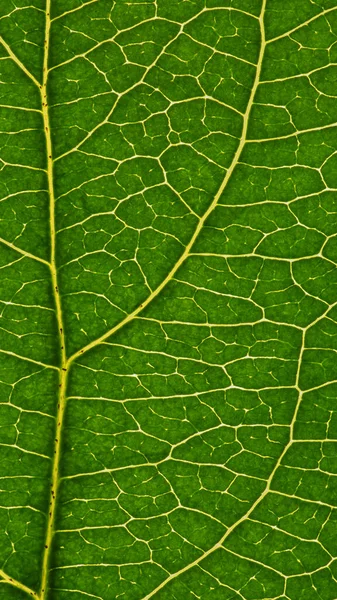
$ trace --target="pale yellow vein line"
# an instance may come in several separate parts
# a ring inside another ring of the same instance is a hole
[[[31,589],[15,579],[6,574],[3,570],[0,570],[0,576],[4,582],[8,583],[12,586],[17,588],[25,592],[31,596],[32,597],[37,599],[39,597],[37,593]]]
[[[331,12],[336,11],[337,7],[335,6],[322,12],[314,16],[306,21],[301,23],[297,26],[292,29],[266,41],[266,44],[268,44],[283,38],[289,36],[293,33],[308,25],[314,21],[327,14]]]
[[[33,254],[18,247],[12,243],[2,238],[0,238],[0,242],[4,244],[13,250],[21,254],[26,257],[40,262],[50,267],[50,263],[47,261]]]
[[[0,108],[7,109],[23,111],[28,112],[33,112],[42,113],[42,110],[40,109],[23,107],[19,106],[15,106],[7,104],[0,104]],[[25,193],[23,192],[18,192],[21,193]]]
[[[26,75],[33,81],[36,86],[40,88],[40,84],[36,78],[30,72],[20,60],[13,52],[10,47],[4,40],[1,36],[0,41],[1,43],[5,48],[7,52],[11,58]]]
[[[42,564],[41,591],[40,600],[45,600],[48,587],[49,564],[54,528],[56,502],[59,479],[61,433],[65,409],[65,394],[67,379],[64,330],[61,304],[58,286],[56,259],[55,201],[53,175],[53,162],[47,91],[48,75],[48,64],[51,22],[50,18],[51,0],[46,0],[46,20],[44,49],[43,82],[41,88],[41,96],[44,127],[46,140],[48,185],[50,208],[51,262],[50,266],[56,313],[61,351],[61,364],[59,380],[59,390],[57,411],[51,486],[44,554]]]
[[[88,2],[82,3],[81,5],[75,8],[65,12],[57,16],[50,20],[50,22],[53,22],[70,14],[78,11],[87,6],[93,4],[91,3],[96,3],[100,0],[91,0]]]
[[[247,139],[247,143],[263,143],[271,141],[287,140],[286,139],[316,132],[320,132],[325,130],[334,128],[337,126],[337,122],[333,122],[333,123],[323,126],[316,127],[307,129],[297,130],[285,135],[281,136],[265,138],[255,139]]]
[[[190,241],[179,259],[163,281],[148,297],[143,303],[139,306],[123,320],[107,332],[72,355],[68,360],[68,365],[86,352],[100,344],[129,322],[133,320],[144,308],[150,304],[153,300],[163,289],[172,278],[189,255],[192,248],[197,238],[207,219],[216,206],[232,175],[235,168],[239,161],[242,152],[246,142],[249,118],[260,77],[265,46],[265,36],[263,24],[263,16],[260,17],[261,29],[261,48],[254,81],[246,110],[243,116],[243,126],[240,141],[232,162],[211,204],[200,220]],[[263,0],[263,10],[261,15],[264,15],[266,0]]]
[[[50,369],[59,370],[57,366],[47,364],[30,358],[25,356],[20,355],[11,351],[0,349],[0,353],[12,356],[21,360],[25,361],[30,362],[39,366]]]

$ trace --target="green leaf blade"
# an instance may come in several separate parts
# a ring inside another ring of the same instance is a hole
[[[13,9],[1,8],[0,255],[0,479],[0,596],[6,600],[33,597],[39,600],[125,599],[132,600],[267,600],[332,600],[336,595],[336,352],[336,130],[335,55],[337,6],[335,0],[284,2],[282,6],[275,0],[135,1],[131,3],[108,0],[21,2]]]

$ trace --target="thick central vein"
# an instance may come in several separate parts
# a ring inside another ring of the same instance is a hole
[[[67,367],[63,320],[57,276],[56,255],[55,205],[55,200],[53,176],[53,162],[51,132],[50,128],[47,89],[48,77],[48,62],[51,20],[50,19],[50,8],[51,0],[46,1],[46,21],[44,47],[43,82],[40,88],[41,92],[43,118],[46,141],[48,186],[50,206],[51,265],[50,265],[53,291],[54,295],[57,322],[61,351],[61,366],[59,370],[59,378],[58,399],[52,473],[45,547],[42,566],[41,589],[40,599],[44,600],[47,592],[49,565],[55,518],[56,500],[59,480],[60,448],[61,435],[65,409],[65,399],[67,376]]]

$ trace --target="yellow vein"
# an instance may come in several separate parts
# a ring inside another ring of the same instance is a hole
[[[0,104],[0,108],[15,110],[17,110],[29,112],[33,112],[42,113],[42,111],[41,109],[31,108],[16,106],[5,104]],[[20,192],[18,193],[22,193],[24,192]]]
[[[255,139],[247,139],[247,143],[266,143],[264,142],[283,140],[293,137],[295,137],[306,134],[314,132],[320,132],[327,129],[331,129],[337,127],[337,121],[332,123],[324,126],[320,126],[307,129],[297,130],[285,135],[281,136],[265,138]]]
[[[48,186],[50,206],[51,262],[50,266],[56,313],[61,351],[61,364],[59,382],[59,390],[57,412],[51,487],[49,505],[49,511],[42,567],[41,588],[40,600],[44,600],[47,595],[49,563],[53,534],[55,517],[56,501],[59,478],[60,450],[61,433],[65,408],[65,394],[67,379],[67,375],[64,330],[61,304],[58,286],[56,259],[55,201],[53,177],[53,160],[47,91],[48,73],[48,63],[51,22],[50,18],[51,0],[46,1],[46,19],[44,49],[43,82],[40,87],[41,95],[43,118],[46,141]]]
[[[0,353],[12,356],[24,361],[27,361],[42,367],[50,369],[54,369],[59,370],[58,367],[41,362],[30,358],[29,357],[23,356],[11,351],[0,349]]]
[[[5,48],[7,52],[11,58],[26,75],[33,81],[36,86],[40,88],[40,84],[36,78],[30,72],[20,60],[13,52],[10,47],[4,40],[1,36],[0,41],[1,43]]]
[[[261,48],[254,81],[246,110],[243,116],[243,125],[242,132],[239,144],[231,164],[211,204],[200,220],[190,241],[179,259],[163,281],[148,297],[143,303],[139,306],[123,320],[107,332],[72,355],[68,360],[68,365],[89,350],[99,345],[121,328],[135,318],[145,307],[149,305],[152,301],[163,289],[172,278],[189,255],[194,244],[209,215],[213,212],[232,175],[235,168],[238,163],[247,139],[248,124],[249,118],[260,77],[265,46],[266,45],[264,28],[262,21],[261,30]],[[263,7],[265,7],[266,0],[264,0]],[[263,16],[265,8],[263,8],[262,14]],[[260,17],[260,23],[262,18],[264,17]]]
[[[52,22],[53,22],[70,14],[76,12],[89,5],[93,3],[96,3],[100,0],[90,0],[90,1],[83,3],[79,6],[75,8],[65,12],[57,16],[50,20]]]
[[[48,266],[48,268],[51,264],[47,261],[29,252],[18,247],[12,243],[2,238],[0,238],[0,242],[6,245],[12,249],[13,250],[23,255],[28,258],[38,261]]]
[[[20,582],[6,574],[3,570],[0,569],[0,576],[4,582],[8,583],[12,586],[17,588],[25,592],[31,596],[32,597],[37,599],[38,598],[38,594],[34,591]]]
[[[266,44],[268,44],[276,41],[285,37],[289,36],[304,27],[305,27],[314,21],[326,15],[331,12],[336,10],[336,6],[334,6],[329,9],[325,10],[322,12],[317,14],[310,18],[306,21],[296,26],[292,29],[287,31],[280,35],[270,39],[266,41]]]

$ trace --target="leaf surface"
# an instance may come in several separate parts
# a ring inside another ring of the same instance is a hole
[[[118,600],[334,600],[337,596],[337,413],[336,409],[337,377],[337,142],[337,0],[131,0],[21,0],[0,5],[0,130],[0,352],[0,598],[4,600]]]

